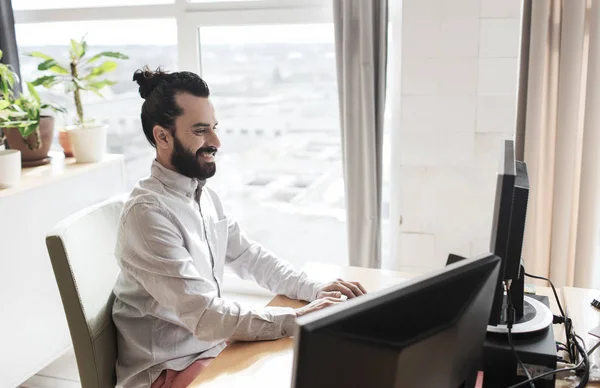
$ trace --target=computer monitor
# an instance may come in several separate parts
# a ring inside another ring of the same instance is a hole
[[[501,261],[496,255],[488,254],[455,263],[433,273],[378,292],[371,293],[299,318],[296,332],[293,377],[293,388],[365,387],[394,388],[408,387],[465,388],[473,387],[481,364],[482,348]]]
[[[490,246],[490,251],[501,258],[501,275],[498,280],[489,322],[488,332],[505,334],[507,330],[504,313],[508,298],[504,293],[503,281],[507,281],[510,285],[511,293],[511,302],[515,310],[515,323],[512,329],[513,333],[518,334],[535,333],[546,329],[552,322],[552,315],[549,309],[538,301],[524,296],[524,274],[522,270],[522,250],[528,201],[529,183],[527,167],[524,162],[516,160],[514,142],[510,140],[505,140],[501,168],[497,175],[496,190]]]
[[[506,254],[504,277],[505,280],[515,280],[520,278],[524,275],[521,270],[522,264],[522,251],[526,219],[529,189],[529,181],[526,163],[517,160],[515,163],[516,168],[511,215],[509,239]]]
[[[507,261],[514,259],[508,257],[509,237],[511,229],[511,220],[513,201],[513,197],[516,175],[516,165],[514,143],[512,140],[506,140],[504,144],[502,162],[497,175],[496,188],[490,244],[490,251],[502,259],[500,273],[495,289],[496,289],[491,311],[489,325],[498,325],[501,321],[503,302],[503,281],[505,278],[505,270]]]

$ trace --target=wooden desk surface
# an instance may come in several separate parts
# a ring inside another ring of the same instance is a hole
[[[231,344],[215,359],[189,387],[216,388],[229,388],[242,386],[248,388],[256,387],[267,388],[291,387],[294,338],[285,338],[274,341],[250,342],[245,343],[241,342]],[[302,268],[311,278],[320,281],[330,281],[340,278],[352,281],[359,281],[369,292],[378,291],[418,275],[407,273],[331,265],[311,263]],[[276,296],[268,306],[286,306],[296,308],[303,306],[304,302],[295,301],[282,296]]]
[[[228,388],[241,386],[246,387],[274,388],[291,387],[294,338],[285,338],[273,341],[251,342],[246,343],[240,342],[231,344],[216,358],[190,386],[206,388]],[[340,277],[346,280],[356,280],[361,282],[368,291],[378,291],[419,275],[407,273],[351,267],[341,267],[333,265],[311,263],[302,268],[308,275],[318,281],[327,281]],[[594,310],[589,303],[594,298],[600,296],[600,291],[566,288],[557,292],[564,308],[568,309],[574,322],[576,331],[589,345],[594,343],[593,337],[587,334],[588,330],[600,325],[600,312]],[[296,308],[303,306],[304,302],[295,301],[282,296],[276,296],[268,306],[286,306]],[[551,288],[536,286],[536,293],[549,297],[551,310],[558,315],[559,310]],[[564,329],[562,325],[554,325],[555,338],[562,342],[565,338]],[[563,375],[557,382],[556,388],[569,388],[574,386],[573,381],[566,380]],[[587,387],[600,388],[600,383],[592,383]]]

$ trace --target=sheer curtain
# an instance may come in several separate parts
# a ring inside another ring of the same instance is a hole
[[[388,7],[387,0],[334,0],[334,17],[337,71],[340,107],[347,218],[349,253],[350,265],[381,268],[381,242],[382,166],[382,148],[386,76]]]
[[[524,158],[528,165],[531,188],[523,255],[528,272],[550,277],[558,286],[600,287],[600,277],[600,147],[600,2],[588,0],[580,1],[560,0],[542,1],[529,0],[531,8],[527,94],[525,105],[525,130],[517,134],[517,141],[524,150]]]

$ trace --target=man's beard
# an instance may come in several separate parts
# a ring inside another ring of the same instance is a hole
[[[175,136],[174,138],[174,149],[171,158],[171,163],[177,170],[181,174],[190,178],[196,178],[200,180],[205,180],[215,175],[216,171],[216,164],[213,162],[206,162],[199,159],[202,152],[216,152],[216,148],[212,147],[204,147],[199,149],[195,154],[184,147]]]

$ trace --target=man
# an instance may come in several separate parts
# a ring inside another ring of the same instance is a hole
[[[117,387],[186,387],[208,363],[225,348],[227,339],[248,341],[276,339],[293,334],[295,318],[342,301],[344,296],[351,298],[365,294],[365,290],[359,283],[340,280],[325,284],[317,284],[257,244],[247,239],[234,220],[226,216],[217,194],[205,186],[205,181],[216,173],[215,156],[221,144],[216,133],[217,122],[206,83],[197,75],[189,72],[166,73],[160,70],[154,72],[146,69],[134,73],[143,102],[141,117],[144,134],[157,152],[149,177],[139,182],[126,202],[120,220],[115,254],[122,270],[114,289],[116,297],[112,314],[118,331]],[[243,279],[252,279],[270,291],[313,303],[299,309],[272,307],[254,310],[222,298],[223,273],[225,263]]]

